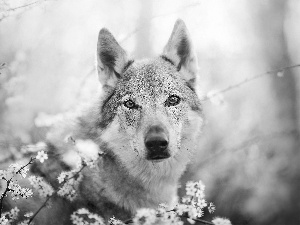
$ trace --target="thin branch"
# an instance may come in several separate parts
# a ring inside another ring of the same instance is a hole
[[[203,166],[207,163],[211,161],[217,159],[215,158],[225,153],[231,152],[235,152],[243,150],[248,148],[255,144],[278,138],[284,136],[295,135],[299,134],[297,130],[289,130],[287,131],[283,131],[275,132],[264,135],[256,136],[251,138],[244,142],[243,142],[235,147],[221,149],[213,154],[207,157],[202,161],[198,164],[201,166]]]
[[[9,14],[5,15],[4,13],[12,12],[14,11],[18,11],[20,9],[27,9],[31,7],[29,6],[38,6],[36,5],[43,3],[41,2],[51,1],[49,0],[39,0],[37,1],[36,1],[23,5],[13,8],[10,8],[3,10],[0,20],[0,22],[5,19],[9,17],[11,15]]]
[[[22,170],[27,166],[33,163],[36,158],[32,157],[31,157],[29,162],[25,165],[20,168],[16,173],[17,174],[21,173]]]
[[[0,207],[0,219],[2,215],[3,205],[3,201],[6,196],[8,191],[10,191],[9,186],[9,185],[11,181],[11,179],[9,180],[4,179],[6,180],[6,188],[2,195],[1,194]]]
[[[23,5],[13,8],[12,8],[5,10],[9,12],[10,11],[14,11],[22,8],[26,8],[26,7],[42,2],[40,1],[36,1],[28,4]]]
[[[52,195],[50,196],[48,196],[46,200],[39,209],[35,212],[33,216],[31,216],[28,222],[28,225],[29,225],[41,210],[46,206],[48,201],[51,199]]]
[[[231,90],[239,87],[247,83],[257,79],[268,75],[272,75],[276,73],[284,72],[286,70],[295,68],[300,67],[300,64],[296,64],[298,65],[295,65],[284,67],[277,69],[265,72],[266,73],[259,74],[252,77],[247,78],[244,80],[235,84],[229,86],[219,91],[213,93],[209,96],[205,95],[207,96],[202,97],[201,101],[206,101],[222,93],[225,93]]]

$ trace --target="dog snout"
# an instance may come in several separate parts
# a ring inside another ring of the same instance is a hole
[[[148,151],[147,159],[152,160],[157,160],[164,159],[170,157],[170,154],[168,150],[169,141],[168,140],[168,136],[164,129],[159,126],[152,126],[148,131],[145,138],[145,145]]]

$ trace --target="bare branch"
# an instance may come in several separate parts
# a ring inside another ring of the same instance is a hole
[[[20,9],[25,8],[29,6],[34,5],[38,3],[41,3],[41,1],[37,1],[27,4],[19,6],[14,8],[10,8],[5,11],[9,11],[7,12],[11,11],[14,11]]]
[[[206,101],[222,93],[225,93],[231,90],[239,87],[247,83],[257,79],[265,76],[270,75],[281,73],[285,71],[286,70],[295,68],[300,67],[300,64],[296,64],[298,65],[295,65],[284,67],[277,69],[265,72],[266,73],[259,74],[252,77],[247,78],[244,80],[240,82],[229,86],[219,91],[213,93],[209,96],[207,96],[207,95],[201,98],[201,101]]]
[[[28,222],[28,225],[29,225],[40,211],[46,206],[48,201],[50,200],[52,196],[48,196],[46,200],[45,201],[41,206],[30,218]]]
[[[235,152],[247,149],[248,148],[255,144],[263,142],[270,140],[276,139],[283,136],[287,136],[299,134],[297,130],[288,130],[286,131],[280,131],[267,134],[253,137],[249,139],[234,147],[221,149],[213,154],[207,157],[201,162],[198,164],[201,166],[203,166],[211,161],[216,159],[216,157],[229,152]]]
[[[8,14],[11,12],[18,11],[21,9],[24,9],[24,11],[27,9],[29,9],[42,3],[47,1],[51,1],[49,0],[40,0],[36,1],[23,5],[13,8],[10,8],[2,10],[2,14],[0,18],[0,22],[5,19],[9,17],[12,14]],[[53,1],[55,0],[51,0]]]

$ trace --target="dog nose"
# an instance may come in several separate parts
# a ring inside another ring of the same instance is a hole
[[[170,154],[167,148],[169,143],[168,144],[168,139],[167,135],[161,127],[157,126],[152,126],[148,131],[146,135],[145,141],[145,145],[148,150],[148,154],[147,158],[150,160],[154,160],[163,159],[170,157]]]

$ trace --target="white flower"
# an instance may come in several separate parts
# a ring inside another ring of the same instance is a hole
[[[186,195],[190,196],[194,196],[197,190],[195,186],[195,183],[190,181],[188,181],[186,185]]]
[[[65,178],[66,178],[67,174],[66,172],[61,172],[61,174],[57,177],[59,178],[57,178],[59,183],[60,183],[64,182]]]
[[[122,221],[117,219],[113,216],[113,217],[108,220],[108,224],[113,225],[125,225]]]
[[[28,212],[24,214],[24,216],[29,218],[29,217],[33,216],[33,212]]]
[[[3,215],[0,219],[0,225],[4,225],[8,224],[8,219],[4,216]]]
[[[211,202],[208,207],[208,209],[209,213],[213,213],[216,209],[215,205]]]
[[[73,214],[71,216],[72,223],[75,225],[103,225],[105,224],[103,218],[99,216],[90,212],[86,209],[82,208],[83,209],[78,209],[77,211],[73,212]],[[83,218],[79,216],[84,215],[86,216]],[[85,218],[89,219],[87,220],[83,219]]]
[[[27,188],[22,188],[15,180],[15,183],[12,179],[9,184],[9,188],[11,193],[12,200],[15,200],[21,198],[19,197],[26,198],[33,196],[31,195],[33,194],[31,189]]]
[[[29,170],[29,168],[25,167],[20,170],[20,175],[24,178],[26,178],[27,173]]]
[[[46,183],[42,177],[32,176],[31,175],[28,179],[33,187],[38,190],[40,196],[43,197],[51,196],[52,195],[54,191],[52,187],[47,183]]]
[[[5,225],[3,224],[7,225],[6,224],[8,225],[12,223],[13,221],[17,219],[18,215],[20,210],[16,207],[15,207],[8,212],[3,213],[3,215],[0,219],[0,225]]]
[[[195,186],[200,190],[203,191],[205,190],[205,186],[201,180],[197,181],[199,182],[195,182]]]
[[[77,173],[79,172],[76,170],[71,170],[73,171],[65,172],[64,172],[58,177],[59,181],[67,181],[62,185],[64,186],[60,187],[58,192],[56,193],[60,196],[65,197],[69,200],[72,201],[77,197],[77,193],[76,191],[79,185],[79,184],[83,177],[81,173]]]
[[[206,200],[204,199],[200,199],[199,197],[197,204],[200,208],[203,208],[207,206]]]
[[[191,197],[189,196],[186,196],[182,197],[182,203],[186,203],[186,204],[191,202]]]
[[[224,218],[217,217],[213,219],[212,222],[213,223],[216,225],[232,225],[230,221],[229,220]]]
[[[187,205],[182,204],[178,204],[178,206],[177,204],[175,208],[178,215],[183,215],[186,211],[187,213]]]
[[[137,225],[150,225],[155,224],[156,218],[156,213],[154,209],[142,208],[140,209],[138,209],[136,214],[133,220],[134,224]]]
[[[38,159],[42,164],[44,161],[44,160],[48,159],[48,155],[43,151],[39,151],[36,157],[36,159]]]

